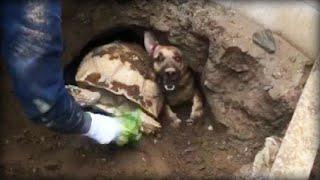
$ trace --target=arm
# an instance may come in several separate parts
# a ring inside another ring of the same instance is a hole
[[[62,50],[61,24],[61,10],[59,1],[52,0],[34,1],[12,1],[8,0],[3,2],[2,19],[3,30],[2,47],[2,53],[7,67],[12,78],[12,81],[15,92],[27,115],[32,121],[42,124],[56,131],[64,133],[84,133],[88,132],[91,123],[91,119],[89,114],[83,112],[77,103],[70,97],[65,88],[60,61]]]
[[[88,112],[83,112],[81,108],[67,92],[65,88],[60,61],[62,50],[61,21],[61,8],[58,0],[24,0],[18,1],[7,0],[1,1],[3,9],[0,11],[2,20],[2,54],[12,79],[14,90],[28,117],[35,122],[46,126],[58,132],[65,133],[83,134],[95,140],[101,144],[107,144],[114,140],[119,144],[124,144],[132,140],[136,140],[139,136],[138,132],[140,127],[139,119],[134,116],[116,118],[95,114]]]

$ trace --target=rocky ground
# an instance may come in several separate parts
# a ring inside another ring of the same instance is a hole
[[[140,144],[135,147],[118,148],[107,146],[98,146],[84,138],[58,135],[30,124],[25,118],[12,93],[3,66],[1,70],[1,82],[4,86],[1,99],[1,147],[2,157],[0,163],[1,170],[8,176],[28,177],[32,176],[49,177],[67,176],[74,177],[117,177],[121,176],[150,177],[171,177],[175,176],[194,177],[230,176],[244,165],[252,162],[256,153],[263,145],[265,137],[273,135],[282,136],[290,119],[313,62],[287,42],[277,33],[266,33],[262,27],[231,10],[226,10],[216,5],[203,0],[139,1],[115,0],[106,2],[101,0],[80,1],[63,1],[63,24],[65,48],[63,64],[76,64],[87,51],[97,45],[121,38],[141,43],[141,33],[143,29],[155,29],[161,42],[174,44],[182,50],[186,60],[194,71],[199,80],[199,85],[206,99],[207,113],[203,122],[193,127],[182,127],[176,130],[166,125],[156,137],[145,137]],[[183,117],[186,113],[186,106],[177,109]],[[314,170],[314,177],[319,177],[319,171]],[[210,123],[214,130],[207,130]]]

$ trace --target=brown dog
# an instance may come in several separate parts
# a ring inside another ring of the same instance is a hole
[[[168,117],[173,120],[173,125],[177,127],[182,122],[177,116],[171,109],[170,106],[175,106],[188,101],[192,101],[193,103],[191,113],[189,118],[187,121],[188,124],[192,124],[196,120],[200,118],[203,114],[203,104],[199,92],[196,88],[194,84],[194,78],[192,75],[190,70],[187,65],[184,61],[181,51],[177,48],[173,46],[165,46],[159,45],[158,41],[154,37],[150,32],[145,32],[144,37],[144,44],[147,51],[154,61],[153,66],[155,72],[160,84],[163,88],[165,93],[166,101],[165,112]]]

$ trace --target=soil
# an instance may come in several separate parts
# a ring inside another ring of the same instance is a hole
[[[62,135],[51,132],[44,128],[33,124],[27,120],[20,107],[12,91],[5,69],[1,66],[1,76],[2,92],[0,104],[2,111],[1,118],[1,154],[0,167],[1,171],[5,177],[55,177],[91,178],[102,177],[206,177],[229,176],[243,165],[251,162],[261,143],[254,142],[241,142],[227,136],[225,132],[225,128],[217,124],[212,124],[214,130],[208,131],[209,118],[193,126],[189,126],[183,125],[178,129],[171,127],[168,122],[164,122],[164,127],[156,136],[144,136],[139,144],[119,148],[113,145],[99,145],[84,137],[73,135]],[[183,119],[186,119],[186,113],[189,108],[185,107],[181,107],[176,110]]]
[[[0,153],[0,170],[3,176],[28,178],[32,177],[73,178],[133,177],[202,177],[207,178],[230,177],[243,166],[252,163],[257,152],[262,148],[265,137],[283,132],[284,129],[280,128],[275,132],[268,129],[264,126],[258,126],[264,128],[254,128],[250,126],[243,128],[246,132],[252,130],[256,136],[252,138],[237,138],[224,126],[218,123],[229,119],[222,116],[215,119],[209,110],[202,121],[192,126],[182,125],[178,130],[172,127],[161,116],[163,127],[158,135],[152,136],[144,136],[139,144],[119,148],[113,145],[99,145],[82,136],[57,134],[46,129],[33,124],[27,120],[12,91],[5,68],[0,64],[0,80],[1,86],[0,113]],[[130,22],[135,25],[142,25],[166,32],[173,30],[187,36],[195,34],[211,38],[209,51],[207,42],[204,43],[200,40],[171,35],[171,41],[175,40],[183,48],[185,44],[189,45],[184,49],[187,53],[191,49],[199,51],[195,53],[189,52],[193,59],[204,59],[204,61],[189,63],[197,65],[192,69],[201,69],[209,52],[209,59],[214,59],[214,54],[219,54],[215,46],[221,45],[215,40],[216,34],[216,29],[221,29],[219,23],[226,27],[226,21],[209,8],[202,8],[200,1],[191,1],[181,6],[181,10],[169,13],[172,9],[179,9],[175,3],[152,1],[148,4],[132,3],[128,1],[110,1],[111,6],[105,5],[102,1],[96,0],[79,3],[75,1],[64,1],[64,18],[63,25],[66,48],[63,64],[67,64],[79,55],[81,49],[96,35],[101,33],[106,29]],[[229,98],[236,102],[238,97],[244,97],[249,104],[244,107],[252,111],[245,111],[254,115],[259,121],[272,120],[276,119],[272,113],[270,118],[263,108],[256,108],[258,98],[248,99],[241,94],[231,94]],[[185,10],[191,11],[193,6],[197,11],[193,25],[194,32],[188,32],[178,27],[188,27],[190,22],[181,17]],[[240,116],[240,119],[235,118],[231,124],[246,124],[241,122],[252,122],[242,117],[240,107],[233,111],[225,114],[236,117]],[[276,84],[289,83],[283,89],[288,88],[291,82],[297,82],[291,87],[297,87],[304,82],[299,76],[298,80],[286,79],[281,79]],[[267,60],[272,56],[267,54],[259,60],[267,65],[274,63],[277,68],[280,61],[288,67],[287,61]],[[320,178],[320,162],[318,157],[311,178]],[[186,115],[190,107],[186,105],[176,110],[182,119],[187,119]],[[227,45],[246,47],[248,40],[234,44]],[[284,52],[279,52],[276,57],[287,54],[289,48],[282,48]],[[212,13],[208,18],[208,25],[202,22],[203,17],[206,21],[207,11]],[[257,56],[255,50],[250,47],[248,53]],[[289,100],[290,107],[294,107],[296,100]],[[291,114],[291,110],[286,117],[285,122],[289,121]],[[266,75],[257,74],[260,79],[264,79]],[[214,24],[212,19],[217,18],[218,24]],[[220,107],[217,111],[224,112],[224,108]],[[208,125],[212,125],[213,130],[208,130]],[[217,102],[213,102],[218,107],[222,105]],[[214,25],[214,29],[210,29],[210,24]],[[235,90],[232,86],[226,89]],[[271,106],[272,111],[278,108]],[[239,28],[234,28],[237,33]],[[109,17],[112,21],[106,21]],[[304,70],[305,61],[302,65]],[[177,16],[173,13],[179,12]],[[161,4],[166,5],[165,9]],[[127,7],[132,7],[131,11]],[[198,46],[204,44],[202,48]],[[264,105],[260,107],[270,107]],[[280,91],[281,89],[272,88]]]

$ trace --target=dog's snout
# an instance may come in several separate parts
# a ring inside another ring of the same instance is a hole
[[[170,71],[165,73],[169,76],[173,76],[177,73],[174,71]]]
[[[165,74],[169,76],[175,75],[176,73],[176,69],[171,67],[166,69],[165,70]]]
[[[170,68],[166,68],[165,71],[167,73],[171,73],[176,72],[176,69],[172,67],[168,67]]]

